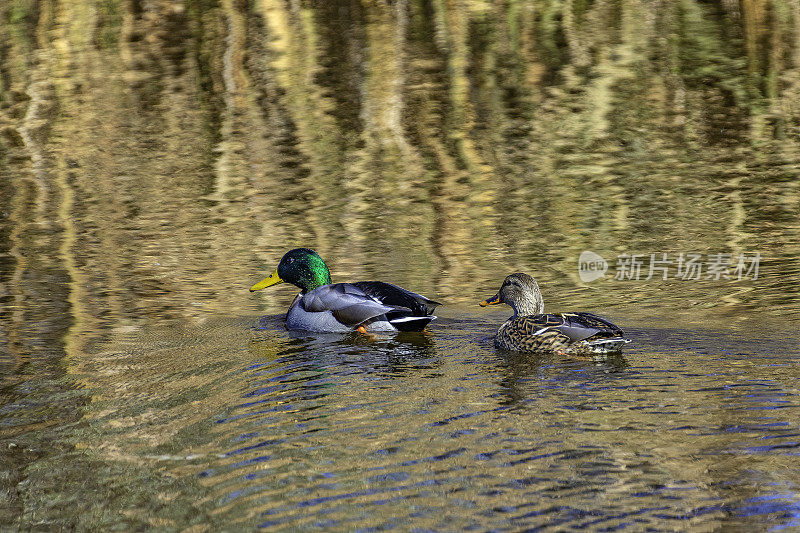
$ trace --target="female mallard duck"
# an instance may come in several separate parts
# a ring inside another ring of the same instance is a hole
[[[300,288],[302,292],[293,300],[286,317],[286,327],[291,330],[304,330],[317,332],[380,331],[420,331],[435,317],[430,314],[440,304],[423,296],[392,284],[378,281],[364,281],[352,283],[332,283],[329,270],[322,258],[313,250],[306,248],[297,248],[285,253],[277,268],[271,275],[250,288],[251,292],[284,282],[290,283]]]
[[[618,353],[623,345],[631,341],[622,337],[623,333],[616,325],[593,314],[585,312],[554,314],[543,314],[544,304],[538,285],[534,278],[524,273],[515,273],[506,277],[498,293],[490,298],[479,303],[483,306],[505,303],[512,307],[515,314],[499,327],[495,340],[495,345],[500,348],[513,351],[534,353],[551,352],[562,354],[585,355],[594,355]]]

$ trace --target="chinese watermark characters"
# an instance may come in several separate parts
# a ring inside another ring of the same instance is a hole
[[[700,253],[680,253],[676,256],[665,253],[635,254],[622,254],[617,257],[613,279],[618,280],[666,280],[670,279],[687,280],[739,280],[746,279],[757,280],[759,275],[760,253],[716,253],[704,255]],[[609,268],[608,262],[599,254],[589,251],[585,251],[580,254],[578,267],[580,279],[587,283],[604,277]]]

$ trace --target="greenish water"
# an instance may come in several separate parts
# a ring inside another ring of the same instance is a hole
[[[0,527],[4,530],[383,530],[764,530],[800,527],[798,496],[800,255],[800,8],[794,0],[693,2],[519,0],[514,2],[149,0],[84,2],[12,0],[0,4]],[[295,246],[312,246],[327,260],[335,282],[380,278],[446,303],[426,334],[391,337],[314,336],[284,331],[281,318],[295,292],[284,285],[253,295],[246,290],[275,267],[283,252]],[[527,271],[540,281],[547,311],[589,310],[614,319],[632,341],[622,358],[603,361],[510,355],[494,349],[491,336],[508,312],[476,307],[512,271]],[[588,250],[608,262],[604,277],[582,281],[578,260]]]

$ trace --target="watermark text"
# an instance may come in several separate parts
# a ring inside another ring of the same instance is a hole
[[[633,254],[623,253],[618,256],[614,265],[613,279],[623,281],[639,281],[676,279],[681,280],[729,280],[758,279],[761,256],[759,252],[749,253],[718,253],[704,254],[688,252],[671,255],[667,253]],[[580,254],[578,267],[580,279],[587,283],[604,277],[609,268],[609,263],[599,254],[589,251],[585,251]]]

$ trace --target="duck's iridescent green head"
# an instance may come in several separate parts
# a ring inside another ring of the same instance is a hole
[[[306,248],[296,248],[286,253],[281,260],[276,270],[268,277],[250,288],[251,292],[284,282],[290,283],[300,288],[304,293],[312,290],[320,286],[332,283],[328,267],[320,256],[313,250]]]

